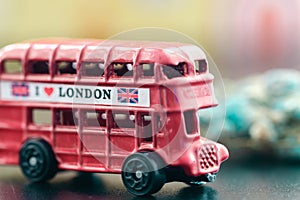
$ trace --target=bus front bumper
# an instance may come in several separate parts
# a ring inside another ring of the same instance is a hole
[[[215,178],[215,174],[219,171],[222,161],[223,163],[229,157],[229,153],[227,149],[224,145],[208,140],[204,140],[200,139],[200,141],[194,142],[193,146],[178,160],[181,164],[180,168],[182,168],[184,172],[185,176],[196,179],[200,178],[201,180],[204,179],[208,182],[212,182]],[[183,166],[182,163],[186,163]]]

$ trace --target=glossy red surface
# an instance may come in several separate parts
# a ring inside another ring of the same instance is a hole
[[[201,49],[195,46],[187,44],[155,42],[109,41],[85,40],[42,40],[10,45],[2,49],[0,56],[0,79],[1,83],[0,116],[0,164],[18,164],[20,150],[24,142],[32,138],[40,138],[48,142],[53,150],[57,161],[59,169],[98,172],[120,173],[123,161],[129,155],[135,152],[148,151],[154,151],[162,158],[166,165],[182,169],[187,177],[197,177],[205,174],[217,172],[222,162],[227,159],[229,155],[225,146],[212,141],[208,141],[201,136],[196,112],[199,109],[218,105],[212,87],[213,77],[208,71],[197,73],[194,64],[195,60],[206,60],[205,55]],[[81,66],[82,62],[104,62],[104,76],[88,78],[81,73]],[[133,88],[138,91],[133,98],[133,93],[128,94],[130,99],[123,104],[123,100],[107,93],[107,98],[116,98],[116,104],[100,101],[101,92],[99,88],[104,88],[102,92],[109,92],[122,89],[134,92]],[[115,77],[110,74],[112,63],[133,63],[132,76],[126,77]],[[76,74],[58,74],[55,64],[59,61],[70,61],[76,63]],[[49,110],[50,120],[47,125],[35,124],[33,117],[33,109]],[[8,60],[21,60],[23,73],[17,74],[5,72],[4,63]],[[49,73],[35,74],[30,71],[30,61],[47,61]],[[140,72],[138,66],[143,63],[153,63],[154,75],[149,77],[140,76]],[[165,65],[175,68],[180,66],[184,70],[180,76],[168,78],[164,71]],[[96,113],[97,117],[94,122],[86,115],[87,110]],[[115,113],[128,114],[126,121],[116,119]],[[95,102],[84,98],[92,88]],[[68,115],[62,110],[73,111],[73,115]],[[17,83],[16,90],[8,88]],[[82,97],[77,100],[73,100],[77,95]],[[64,121],[72,121],[67,126]],[[77,91],[74,87],[78,88],[84,95]]]

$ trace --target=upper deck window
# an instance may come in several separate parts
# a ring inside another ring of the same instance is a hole
[[[200,74],[206,72],[207,70],[207,63],[205,59],[201,59],[203,60],[195,60],[195,68],[196,74]]]
[[[3,63],[3,72],[9,74],[21,74],[23,70],[22,69],[22,64],[20,60],[4,60]]]
[[[186,64],[184,63],[180,63],[177,65],[163,65],[162,68],[163,72],[166,76],[166,77],[170,79],[178,77],[183,77],[185,73]]]
[[[83,76],[96,77],[103,76],[104,74],[104,63],[98,62],[82,62],[81,67],[81,71]]]
[[[144,63],[142,64],[141,64],[137,67],[141,67],[142,73],[142,77],[153,77],[154,75],[154,63]]]
[[[133,75],[133,64],[131,63],[112,63],[111,68],[110,66],[110,71],[109,75],[115,77],[121,77],[123,76],[128,77],[132,77]]]
[[[34,74],[49,74],[49,62],[47,61],[37,61],[33,60],[35,61],[29,61],[28,65],[29,69],[29,73]]]
[[[68,61],[58,61],[60,62],[56,62],[56,64],[57,74],[61,75],[66,74],[76,74],[76,67],[77,63],[76,62]]]

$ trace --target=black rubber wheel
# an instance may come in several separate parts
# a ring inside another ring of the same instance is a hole
[[[163,186],[165,182],[165,173],[163,168],[160,169],[159,167],[162,161],[158,155],[152,152],[145,152],[141,153],[135,153],[126,158],[123,164],[122,169],[122,177],[123,183],[129,192],[137,196],[141,196],[150,195],[155,193],[159,191]]]
[[[43,182],[48,180],[54,177],[57,172],[57,162],[54,155],[53,151],[50,145],[45,141],[41,139],[31,139],[26,142],[25,142],[20,151],[19,156],[19,164],[24,175],[32,182]]]

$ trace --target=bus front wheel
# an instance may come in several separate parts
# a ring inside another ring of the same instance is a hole
[[[159,168],[161,160],[158,155],[157,155],[152,152],[138,152],[140,153],[135,153],[126,158],[123,164],[122,169],[122,177],[123,183],[129,192],[137,196],[142,196],[149,195],[153,194],[157,192],[161,189],[165,182],[165,175],[164,170]]]
[[[22,171],[25,176],[32,182],[43,182],[48,180],[54,177],[57,171],[57,162],[54,155],[53,151],[50,145],[45,141],[41,139],[31,139],[26,142],[25,142],[20,151],[19,156],[19,163]]]

